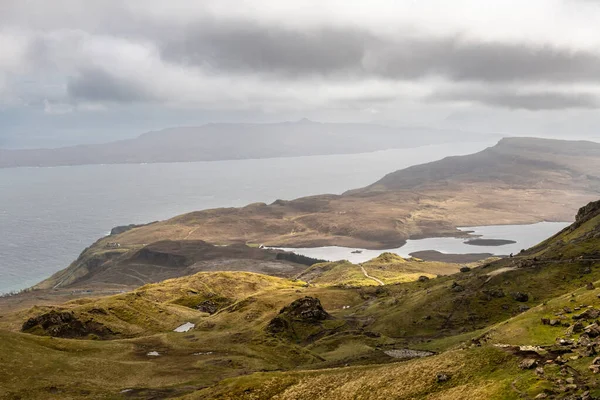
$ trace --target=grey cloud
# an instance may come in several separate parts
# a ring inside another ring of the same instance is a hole
[[[77,100],[83,100],[99,102],[107,101],[110,102],[125,102],[148,101],[154,100],[155,96],[148,90],[140,84],[114,75],[109,72],[97,67],[89,67],[81,70],[78,75],[70,79],[67,84],[67,91],[70,98]]]
[[[454,91],[439,92],[434,94],[428,98],[429,101],[438,102],[447,102],[466,101],[473,102],[489,106],[506,108],[511,109],[524,109],[532,111],[547,110],[556,110],[577,108],[582,109],[594,109],[600,107],[600,103],[598,98],[588,93],[566,93],[549,91],[543,92],[519,93],[502,90],[495,91],[491,90],[486,91],[474,90],[452,90]]]
[[[351,28],[324,28],[300,31],[280,26],[267,26],[251,21],[218,21],[204,20],[183,30],[183,35],[164,41],[160,45],[164,59],[175,62],[240,72],[271,73],[288,76],[319,74],[324,75],[358,70],[369,45],[376,40],[371,34],[363,30]]]
[[[431,76],[441,76],[455,81],[506,82],[600,82],[600,54],[553,46],[538,46],[522,43],[480,42],[459,37],[386,37],[353,27],[324,28],[300,31],[280,26],[264,25],[251,21],[225,21],[203,20],[192,26],[184,29],[159,42],[163,57],[171,62],[191,64],[236,73],[275,74],[279,76],[299,76],[316,75],[323,76],[342,75],[358,77],[379,77],[389,79],[415,79]]]

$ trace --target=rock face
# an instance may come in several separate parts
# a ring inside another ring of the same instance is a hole
[[[296,300],[289,305],[280,310],[280,314],[284,314],[294,319],[297,319],[305,321],[318,321],[327,319],[332,317],[323,309],[319,299],[307,296]]]
[[[205,312],[212,315],[218,311],[218,306],[214,301],[210,300],[205,300],[196,307],[199,311]]]
[[[585,207],[580,208],[576,216],[575,222],[572,226],[577,227],[584,223],[590,219],[600,214],[600,199],[599,201],[590,202]],[[570,228],[573,229],[575,228]]]
[[[266,328],[267,332],[274,334],[282,333],[291,329],[293,325],[301,324],[318,325],[321,321],[333,318],[323,309],[319,299],[307,296],[296,300],[281,309],[278,315],[272,319]]]
[[[21,330],[24,332],[46,334],[54,337],[71,338],[86,337],[90,335],[96,335],[102,338],[114,335],[112,331],[101,323],[92,320],[84,321],[79,320],[72,312],[62,312],[54,310],[47,313],[27,320],[23,325]],[[38,332],[40,328],[43,332]]]

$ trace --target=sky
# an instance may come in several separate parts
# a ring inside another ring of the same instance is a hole
[[[214,122],[273,122],[306,118],[329,122],[369,122],[519,135],[600,139],[600,1],[590,0],[424,0],[293,0],[277,1],[189,0],[0,0],[0,148],[51,147],[80,143],[97,143],[136,136],[149,130]]]

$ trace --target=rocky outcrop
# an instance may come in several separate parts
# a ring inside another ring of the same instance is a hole
[[[575,222],[572,226],[572,230],[578,227],[582,224],[594,217],[600,215],[600,200],[592,202],[581,208],[580,208],[576,216]]]
[[[312,336],[318,336],[325,333],[327,329],[323,328],[321,323],[326,320],[334,319],[323,309],[319,299],[307,296],[296,300],[281,309],[278,315],[272,319],[266,327],[266,331],[271,334],[277,335],[281,335],[298,340],[306,341]]]
[[[327,319],[332,317],[323,309],[319,299],[307,296],[303,298],[296,300],[289,305],[280,310],[280,314],[285,314],[294,319],[299,319],[305,321],[318,321]]]
[[[73,312],[59,311],[53,310],[49,312],[29,319],[23,324],[21,331],[29,333],[48,335],[53,337],[70,338],[83,338],[91,335],[95,335],[99,338],[106,338],[115,335],[113,331],[102,324],[91,319],[84,321],[77,318]]]

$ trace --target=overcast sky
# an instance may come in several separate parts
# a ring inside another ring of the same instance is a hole
[[[600,1],[588,0],[452,0],[403,1],[399,0],[232,1],[132,0],[0,0],[0,147],[30,147],[106,141],[134,136],[148,130],[181,125],[197,125],[207,122],[258,122],[291,120],[305,117],[322,121],[366,121],[524,135],[600,138]]]

